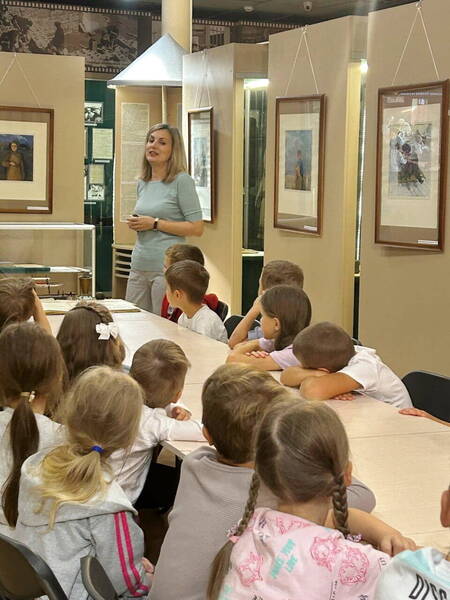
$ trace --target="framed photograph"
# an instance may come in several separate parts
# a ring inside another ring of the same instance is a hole
[[[87,193],[87,200],[94,201],[103,201],[105,198],[105,188],[104,184],[89,183]]]
[[[325,114],[325,95],[314,95],[301,97],[285,97],[276,99],[276,128],[275,175],[274,227],[282,229],[317,235],[321,235],[323,184]]]
[[[48,214],[52,213],[53,167],[53,135],[54,113],[52,109],[21,107],[0,106],[0,212],[13,213],[44,213]]]
[[[103,115],[103,102],[84,102],[84,120],[86,126],[95,126],[103,123],[104,120]]]
[[[216,210],[215,201],[214,153],[214,138],[213,107],[188,110],[188,151],[189,171],[194,180],[202,209],[203,216],[203,220],[207,222],[214,222]]]
[[[448,81],[380,89],[378,99],[377,176],[375,242],[381,244],[436,250],[444,250],[444,220],[446,192],[448,122]]]

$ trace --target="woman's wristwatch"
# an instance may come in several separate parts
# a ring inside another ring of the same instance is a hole
[[[158,229],[158,224],[159,218],[156,218],[154,219],[153,228],[151,229],[156,230]]]

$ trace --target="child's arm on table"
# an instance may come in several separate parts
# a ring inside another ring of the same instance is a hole
[[[343,373],[328,373],[322,372],[325,373],[321,376],[314,375],[303,380],[300,389],[300,393],[305,399],[316,400],[327,400],[362,388],[361,384],[351,377]]]
[[[260,301],[259,296],[254,302],[252,306],[244,317],[241,321],[236,327],[229,338],[228,344],[233,350],[237,344],[241,343],[246,341],[248,336],[249,331],[253,323],[259,316],[261,312]]]
[[[299,387],[306,378],[313,376],[318,377],[326,375],[327,373],[323,371],[312,369],[308,369],[298,366],[294,366],[284,369],[280,378],[280,382],[284,385],[295,387]]]
[[[370,514],[357,509],[350,508],[348,511],[348,526],[351,534],[356,535],[360,534],[363,540],[389,555],[393,556],[405,550],[416,550],[416,543],[411,539],[403,536],[399,531],[391,527],[379,519]],[[333,511],[330,511],[325,525],[332,528],[336,528]]]
[[[226,362],[235,362],[247,364],[258,370],[268,371],[275,370],[280,370],[281,367],[271,358],[269,354],[260,348],[258,339],[253,341],[247,342],[238,345],[232,350],[227,358]],[[258,356],[259,351],[261,354]]]
[[[50,323],[46,314],[44,310],[40,299],[38,295],[35,290],[33,290],[34,300],[33,315],[34,321],[38,324],[45,330],[52,335],[53,335]]]
[[[399,410],[399,413],[404,415],[415,416],[426,418],[434,421],[444,425],[450,428],[450,423],[442,420],[438,418],[423,410],[412,407],[413,408],[406,408]]]

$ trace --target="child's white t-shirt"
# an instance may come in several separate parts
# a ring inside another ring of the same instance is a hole
[[[221,342],[227,343],[228,339],[227,333],[223,323],[219,316],[206,305],[202,305],[192,318],[187,317],[186,313],[182,313],[178,321],[178,324],[190,330],[217,340]]]
[[[446,560],[444,555],[432,548],[428,547],[415,551],[404,551],[393,558],[379,579],[374,600],[407,600],[412,599],[419,600],[450,599],[450,562]]]
[[[362,388],[357,391],[361,391],[374,398],[396,406],[398,408],[407,408],[413,406],[408,392],[405,386],[398,376],[386,365],[382,362],[374,349],[361,346],[355,346],[355,354],[350,360],[347,366],[338,371],[347,375],[359,383]]]

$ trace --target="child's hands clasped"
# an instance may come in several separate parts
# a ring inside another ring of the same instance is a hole
[[[181,421],[189,420],[191,417],[191,412],[184,408],[180,406],[175,406],[172,408],[171,417],[175,419]]]
[[[253,351],[245,353],[247,357],[248,356],[251,356],[257,358],[265,358],[269,356],[269,353],[265,351],[261,350],[256,350],[258,351]]]

